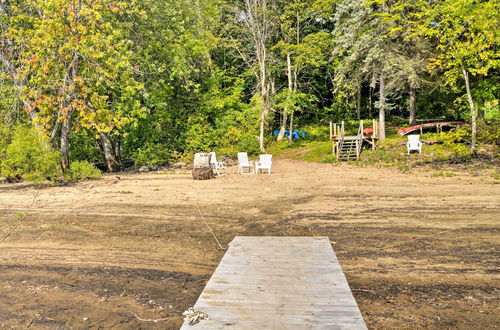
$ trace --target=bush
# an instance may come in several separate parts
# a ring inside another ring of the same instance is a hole
[[[7,126],[0,124],[0,174],[1,172],[1,168],[2,160],[6,158],[6,151],[7,147],[10,143],[11,135]]]
[[[71,163],[70,167],[65,176],[68,181],[76,181],[86,179],[96,179],[100,178],[102,174],[100,170],[93,165],[86,161],[75,161]]]
[[[160,166],[167,165],[171,162],[172,158],[169,151],[165,146],[160,144],[147,143],[132,153],[132,157],[135,165],[139,166],[148,165],[155,165]]]
[[[329,123],[325,123],[327,124],[313,125],[308,125],[301,128],[300,130],[303,131],[307,132],[309,134],[305,137],[307,140],[322,141],[329,140],[330,136],[329,127]]]
[[[21,178],[27,180],[35,182],[40,182],[46,180],[54,181],[62,176],[62,170],[60,166],[61,158],[59,152],[53,151],[46,136],[38,133],[35,129],[26,127],[17,127],[14,132],[11,143],[6,147],[3,161],[1,165],[1,173],[9,180],[17,180]]]
[[[260,144],[258,139],[255,135],[249,134],[243,134],[237,144],[238,148],[236,151],[244,151],[248,153],[249,154],[255,154],[259,153],[260,149]]]
[[[469,146],[471,139],[471,133],[469,127],[459,127],[448,132],[443,132],[438,136],[437,140],[443,142],[443,144],[435,146],[434,151],[434,158],[438,160],[463,161],[470,160],[473,156]],[[462,142],[466,142],[465,144]]]
[[[483,121],[479,121],[478,130],[478,140],[480,143],[489,144],[497,146],[500,146],[500,119],[496,119],[491,121],[492,122],[487,123]]]

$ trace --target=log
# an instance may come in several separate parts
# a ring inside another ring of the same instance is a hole
[[[194,161],[194,167],[192,171],[192,175],[194,180],[206,180],[216,178],[210,165],[211,153],[196,153]]]
[[[207,180],[215,178],[213,171],[211,167],[201,167],[199,168],[194,168],[192,171],[192,175],[194,180]]]

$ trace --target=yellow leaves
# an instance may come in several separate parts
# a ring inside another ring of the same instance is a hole
[[[54,124],[59,110],[65,117],[72,113],[76,126],[104,130],[109,130],[129,122],[127,118],[136,116],[129,108],[139,107],[130,101],[142,87],[136,83],[131,69],[130,50],[133,45],[128,39],[127,30],[130,23],[119,15],[140,14],[134,1],[108,0],[85,0],[78,4],[73,0],[24,0],[24,5],[10,22],[14,27],[1,35],[15,40],[16,44],[23,45],[20,51],[19,69],[15,78],[27,80],[23,92],[30,101],[25,108],[26,113],[36,108],[41,119],[47,127]],[[4,75],[8,79],[13,79],[13,75]]]

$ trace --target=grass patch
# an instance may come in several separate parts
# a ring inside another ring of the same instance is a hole
[[[493,162],[484,161],[484,157],[474,158],[467,143],[461,143],[455,141],[463,141],[462,136],[458,136],[456,132],[434,133],[427,133],[420,136],[423,143],[422,154],[416,153],[407,154],[406,144],[408,140],[406,136],[397,136],[396,125],[389,132],[388,137],[383,141],[378,142],[375,150],[369,149],[370,145],[366,144],[359,159],[348,163],[357,166],[379,166],[396,168],[403,172],[407,172],[416,167],[429,166],[441,172],[432,175],[436,177],[453,177],[457,174],[445,171],[451,166],[470,172],[476,172],[489,167],[496,166]],[[323,140],[312,140],[311,137],[315,136],[324,137],[324,130],[319,130],[307,139],[302,139],[289,144],[287,140],[279,142],[275,142],[268,148],[268,152],[280,157],[322,163],[341,164],[332,153],[332,144],[327,137]],[[496,180],[500,180],[500,173],[491,176]]]
[[[457,176],[457,174],[452,172],[438,172],[440,173],[435,173],[430,176],[432,177],[453,177]]]
[[[280,156],[284,158],[295,159],[313,162],[324,163],[332,163],[336,162],[336,158],[332,153],[332,143],[329,141],[310,141],[300,140],[289,145],[287,141],[275,143],[270,147],[268,148],[268,152],[276,156]]]
[[[494,180],[500,180],[500,173],[494,173],[490,175]]]
[[[119,191],[118,193],[123,194],[133,194],[133,192],[131,191],[125,190],[121,190],[123,191]]]

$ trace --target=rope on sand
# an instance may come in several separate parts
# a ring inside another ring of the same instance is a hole
[[[223,248],[215,234],[211,228],[206,221],[204,216],[203,215],[201,211],[198,203],[196,203],[196,204],[199,214],[201,217],[203,221],[211,233],[218,245],[221,250],[226,251],[226,250],[227,249]]]

